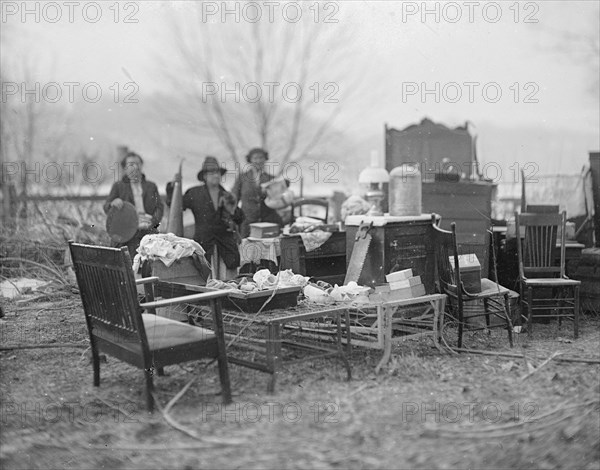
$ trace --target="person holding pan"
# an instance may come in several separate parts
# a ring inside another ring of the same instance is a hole
[[[119,220],[124,220],[126,224],[137,219],[137,227],[132,227],[130,231],[126,228],[114,227],[115,232],[129,233],[121,237],[111,235],[116,246],[127,246],[132,260],[135,255],[141,240],[145,235],[158,233],[158,229],[163,215],[163,204],[158,192],[156,184],[147,180],[143,172],[143,158],[135,152],[128,152],[121,161],[121,166],[125,173],[120,181],[114,183],[103,207],[109,218],[115,214],[120,214]],[[130,239],[129,234],[135,230]]]

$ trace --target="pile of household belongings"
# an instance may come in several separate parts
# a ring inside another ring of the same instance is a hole
[[[225,281],[214,279],[209,280],[206,285],[207,287],[221,289],[235,289],[245,293],[257,292],[267,290],[275,290],[279,288],[290,287],[306,287],[310,277],[306,277],[299,274],[295,274],[289,269],[280,271],[276,274],[272,274],[269,269],[261,269],[256,272],[250,281],[247,277],[242,277],[238,279],[229,281]]]
[[[336,285],[334,286],[322,281],[318,281],[315,283],[311,283],[305,286],[303,292],[305,297],[310,303],[321,304],[330,304],[340,302],[349,303],[354,305],[369,304],[369,299],[368,295],[371,289],[366,286],[361,286],[352,280],[348,284],[341,286]]]

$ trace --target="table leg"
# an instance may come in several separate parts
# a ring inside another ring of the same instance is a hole
[[[342,334],[341,313],[336,313],[337,325],[337,348],[338,354],[341,359],[346,367],[347,375],[347,381],[350,381],[352,377],[350,364],[346,355],[344,349],[342,342]],[[349,315],[346,309],[345,314],[345,321],[348,329],[349,322]],[[348,340],[346,351],[349,352],[350,350],[350,339],[349,332],[347,328]]]
[[[440,308],[441,300],[434,300],[430,302],[433,309],[433,339],[435,347],[442,353],[442,350],[440,344],[440,317],[442,314]]]
[[[380,324],[380,329],[383,329],[383,347],[384,351],[382,357],[375,370],[377,375],[382,366],[388,363],[391,355],[392,329],[392,317],[393,313],[390,308],[382,307],[377,308],[382,310],[382,321]]]
[[[281,325],[277,323],[269,323],[267,327],[266,352],[266,358],[267,366],[271,374],[271,378],[267,386],[267,390],[270,394],[274,392],[278,373],[281,367],[282,360],[281,355]]]
[[[442,344],[441,343],[443,334],[444,321],[445,313],[446,302],[446,298],[444,295],[439,301],[439,312],[440,310],[439,317],[438,338],[437,337],[438,345]]]

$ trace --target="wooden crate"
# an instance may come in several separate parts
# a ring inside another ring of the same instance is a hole
[[[345,277],[346,269],[346,233],[342,231],[332,233],[331,237],[321,246],[315,250],[307,253],[300,235],[282,236],[280,241],[281,253],[280,270],[290,269],[295,273],[334,284],[342,285]]]
[[[151,275],[159,277],[161,281],[165,281],[178,282],[186,284],[201,285],[205,285],[207,280],[201,273],[195,265],[191,257],[186,257],[175,261],[172,265],[168,267],[160,260],[151,261]]]

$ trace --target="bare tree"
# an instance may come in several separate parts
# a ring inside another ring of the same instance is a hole
[[[344,52],[351,41],[350,31],[336,23],[324,24],[316,21],[296,22],[277,21],[237,22],[232,23],[207,21],[199,4],[187,4],[184,14],[175,14],[170,18],[168,36],[170,43],[166,56],[159,61],[162,70],[166,72],[168,86],[176,92],[179,103],[171,107],[176,122],[217,141],[235,163],[250,147],[258,145],[267,148],[276,156],[281,169],[289,162],[301,160],[327,142],[328,138],[340,137],[335,130],[335,121],[341,109],[342,101],[360,89],[359,78],[351,78],[352,57]],[[303,5],[303,16],[312,18],[313,12]]]
[[[8,189],[19,186],[20,217],[26,220],[28,212],[28,199],[32,181],[40,186],[47,185],[46,176],[54,177],[45,173],[45,164],[59,161],[63,154],[62,144],[68,125],[62,104],[47,101],[43,91],[43,82],[40,75],[40,59],[32,55],[21,57],[17,60],[3,60],[4,65],[9,62],[9,67],[3,67],[2,76],[2,110],[0,130],[0,149],[3,166],[3,182],[9,182]],[[53,179],[55,185],[63,180]]]

